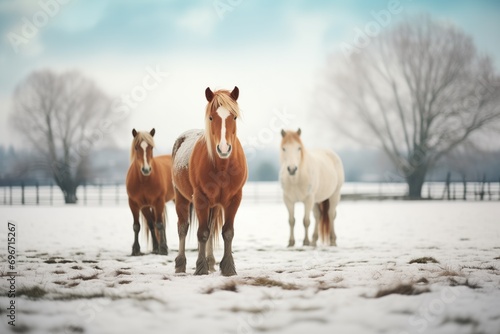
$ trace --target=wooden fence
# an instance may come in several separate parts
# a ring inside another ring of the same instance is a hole
[[[447,200],[500,200],[500,182],[469,182],[465,184],[457,182],[452,182],[448,184],[444,182],[429,182],[424,184],[422,195],[424,199]],[[64,205],[64,196],[58,187],[54,185],[44,186],[20,184],[0,187],[0,205]],[[407,192],[407,185],[403,183],[346,183],[342,190],[342,200],[367,200],[404,199]],[[128,199],[124,184],[93,184],[80,186],[77,191],[78,205],[127,205]],[[282,191],[279,182],[248,182],[243,189],[244,201],[252,203],[282,203]]]

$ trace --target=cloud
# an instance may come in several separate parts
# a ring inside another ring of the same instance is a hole
[[[198,7],[189,10],[186,12],[180,15],[175,24],[180,28],[198,36],[204,37],[208,36],[212,34],[216,26],[218,19],[214,10],[210,7]]]

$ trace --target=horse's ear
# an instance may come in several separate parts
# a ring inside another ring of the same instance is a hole
[[[284,129],[282,129],[281,132],[282,137],[285,137],[286,133]]]
[[[133,128],[132,133],[133,137],[135,138],[137,135],[137,130],[136,132],[135,128]]]
[[[237,86],[236,85],[232,91],[231,91],[230,95],[235,102],[238,99],[239,95],[239,90]]]
[[[214,94],[210,89],[208,86],[205,91],[205,95],[207,100],[209,101],[207,102],[211,102],[214,96]]]
[[[150,135],[153,137],[155,134],[155,128],[154,128],[150,131]]]
[[[298,128],[297,133],[300,137],[301,134],[301,130],[302,129]]]

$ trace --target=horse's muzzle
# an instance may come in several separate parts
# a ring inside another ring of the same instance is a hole
[[[218,144],[216,147],[217,153],[218,154],[220,158],[225,159],[229,157],[232,151],[232,147],[233,146],[229,145],[228,146],[227,152],[223,153],[220,148]]]
[[[144,176],[149,176],[151,173],[151,167],[147,168],[143,167],[142,166],[141,171]]]
[[[287,169],[289,173],[291,176],[295,175],[296,171],[297,171],[298,167],[295,166],[293,167],[288,166]]]

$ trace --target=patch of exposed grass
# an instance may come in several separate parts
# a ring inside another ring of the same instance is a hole
[[[70,288],[78,286],[80,283],[81,282],[77,282],[76,281],[72,282],[68,284],[67,285],[66,287]]]
[[[496,257],[495,256],[494,260],[500,260],[500,256]]]
[[[85,332],[84,328],[80,326],[71,325],[64,327],[64,333],[83,333]]]
[[[32,299],[39,299],[46,295],[47,291],[44,289],[38,286],[33,286],[35,287],[22,287],[17,290],[16,295],[17,296],[25,296]]]
[[[489,270],[496,271],[497,269],[497,268],[491,265],[489,266],[482,267],[480,266],[462,266],[462,269],[466,269],[481,270]]]
[[[443,320],[443,324],[449,323],[453,323],[457,324],[461,326],[465,326],[469,325],[475,327],[479,326],[479,321],[471,317],[467,316],[457,316],[455,317],[448,317]]]
[[[55,274],[63,274],[67,273],[63,270],[56,270],[51,273]]]
[[[71,269],[76,270],[82,270],[83,268],[83,267],[75,265],[76,266],[72,266]]]
[[[292,283],[287,283],[275,280],[265,277],[257,277],[245,282],[245,284],[253,286],[277,287],[279,287],[285,290],[298,290],[301,288],[297,285]]]
[[[423,288],[416,286],[412,284],[399,284],[395,286],[390,288],[388,288],[379,290],[374,297],[375,298],[379,298],[393,294],[406,295],[417,295],[431,291],[427,288]]]
[[[420,257],[422,258],[412,259],[413,260],[409,261],[409,264],[418,263],[418,264],[435,263],[439,263],[435,258],[431,257]]]
[[[210,294],[214,292],[219,290],[224,291],[228,291],[237,292],[237,287],[238,283],[234,280],[232,280],[227,282],[217,287],[211,287],[207,288],[204,292],[206,294]]]
[[[122,280],[117,283],[123,285],[132,283],[132,281],[130,280]]]
[[[127,271],[119,269],[115,271],[115,276],[126,275],[131,275],[131,273]]]
[[[92,263],[93,264],[98,263],[98,261],[92,260],[82,260],[82,263]]]
[[[465,286],[470,288],[471,289],[478,289],[482,287],[479,284],[470,282],[468,278],[463,282],[460,282],[455,279],[452,276],[450,279],[449,277],[450,285],[451,286]]]
[[[463,272],[462,274],[461,269],[460,270],[456,270],[450,267],[446,266],[447,267],[441,268],[442,270],[439,274],[439,276],[463,276]]]

